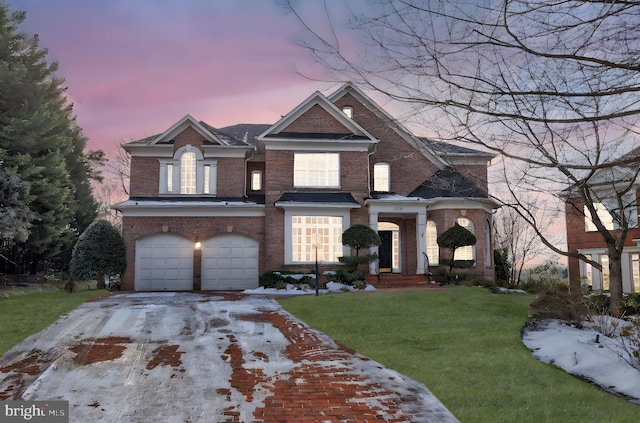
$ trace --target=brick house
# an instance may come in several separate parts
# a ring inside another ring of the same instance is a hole
[[[131,155],[130,199],[113,206],[122,213],[123,234],[127,249],[128,267],[123,277],[123,290],[200,290],[257,288],[259,275],[270,270],[311,270],[316,257],[327,267],[339,267],[338,257],[353,253],[341,243],[341,233],[355,223],[367,224],[379,232],[383,244],[372,249],[380,258],[369,266],[369,274],[384,272],[408,275],[424,275],[426,265],[437,266],[446,251],[439,251],[435,237],[457,222],[476,234],[477,244],[457,250],[456,259],[474,259],[476,265],[466,271],[482,278],[494,278],[491,239],[492,214],[498,206],[487,194],[487,167],[493,155],[414,136],[352,84],[346,84],[327,97],[317,91],[272,125],[243,124],[217,129],[187,115],[164,132],[123,146]]]
[[[607,291],[609,287],[609,258],[605,241],[592,222],[590,213],[572,187],[565,189],[565,210],[567,245],[569,252],[577,252],[585,255],[602,265],[602,271],[576,258],[568,257],[569,279],[572,283],[579,283],[595,291]],[[623,200],[626,204],[625,214],[629,222],[629,231],[625,239],[622,256],[622,269],[623,293],[640,293],[640,228],[638,228],[638,200],[640,193],[640,185],[635,181],[634,186]],[[595,191],[602,202],[594,205],[601,220],[614,237],[618,237],[620,233],[619,226],[609,211],[617,208],[608,192],[611,188],[612,180],[623,186],[630,175],[635,175],[637,169],[629,168],[630,172],[625,174],[624,166],[616,170],[598,173],[591,181]]]

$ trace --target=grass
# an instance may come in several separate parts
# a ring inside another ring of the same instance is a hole
[[[533,297],[521,295],[495,295],[482,288],[458,287],[449,291],[415,291],[353,295],[302,296],[281,300],[282,306],[303,321],[375,360],[426,385],[461,422],[563,422],[638,422],[639,406],[603,392],[587,383],[577,379],[554,366],[538,362],[521,342],[520,332],[528,317],[528,306]]]
[[[71,311],[88,299],[105,294],[106,290],[94,290],[70,293],[62,290],[51,292],[46,292],[0,298],[0,346],[0,356],[28,337],[39,332],[53,323],[61,316]]]

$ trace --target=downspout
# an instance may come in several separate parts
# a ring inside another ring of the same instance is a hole
[[[368,174],[368,187],[369,195],[370,195],[372,191],[371,188],[371,172],[370,159],[372,155],[376,153],[377,148],[377,144],[378,143],[374,144],[374,148],[372,152],[368,153],[368,166],[367,170]]]
[[[243,194],[244,198],[248,198],[247,189],[247,177],[248,165],[248,161],[254,158],[255,156],[256,146],[254,146],[254,148],[251,153],[251,156],[245,159],[245,164],[244,181]],[[263,184],[264,182],[264,175],[263,177]]]

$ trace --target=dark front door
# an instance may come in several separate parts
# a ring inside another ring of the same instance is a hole
[[[392,272],[392,231],[379,231],[378,233],[381,239],[381,243],[378,254],[379,256],[379,268],[380,272]]]

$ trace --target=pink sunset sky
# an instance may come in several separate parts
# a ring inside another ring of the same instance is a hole
[[[277,4],[283,0],[54,0],[5,0],[11,11],[27,11],[26,19],[19,29],[27,33],[40,35],[40,48],[48,48],[48,61],[59,61],[58,76],[66,80],[67,94],[73,105],[78,124],[89,139],[87,149],[113,152],[118,144],[162,132],[188,113],[218,128],[239,123],[274,123],[316,90],[322,91],[335,87],[336,83],[315,81],[308,78],[326,79],[323,70],[313,63],[310,53],[298,44],[305,30],[295,18]],[[312,13],[324,13],[322,2],[301,2],[304,8],[317,7]],[[342,1],[328,1],[331,14],[339,15]]]

